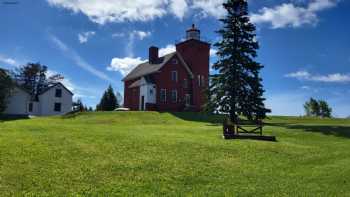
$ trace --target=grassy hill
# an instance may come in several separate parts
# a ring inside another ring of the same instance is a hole
[[[85,113],[74,116],[29,119],[0,122],[0,196],[24,195],[33,196],[98,196],[130,195],[145,196],[174,195],[181,196],[185,195],[236,196],[350,196],[350,121],[341,119],[310,119],[290,117],[271,117],[264,133],[276,135],[279,142],[269,142],[246,140],[223,140],[221,136],[221,126],[215,123],[220,121],[220,117],[188,113],[124,112],[114,112],[110,113]]]

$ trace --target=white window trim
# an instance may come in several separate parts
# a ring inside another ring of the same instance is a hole
[[[197,78],[198,82],[198,86],[201,87],[201,75],[198,75]]]
[[[167,93],[166,89],[161,89],[160,92],[160,102],[162,103],[166,103],[167,99]],[[165,96],[163,101],[162,99],[162,93],[164,90],[164,94]]]

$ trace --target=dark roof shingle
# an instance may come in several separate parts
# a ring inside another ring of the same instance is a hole
[[[165,55],[166,56],[160,57],[160,60],[158,64],[151,64],[148,62],[143,63],[139,65],[130,72],[127,76],[123,78],[123,81],[125,81],[133,79],[150,74],[154,73],[161,69],[176,53],[176,52]]]

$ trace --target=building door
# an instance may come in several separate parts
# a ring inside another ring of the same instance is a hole
[[[141,111],[144,111],[145,109],[144,96],[142,96],[141,99]]]

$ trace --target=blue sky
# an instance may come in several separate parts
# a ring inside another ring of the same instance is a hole
[[[0,67],[11,69],[29,62],[39,62],[48,66],[51,73],[59,73],[65,76],[64,82],[75,94],[75,98],[81,98],[88,106],[95,106],[109,83],[119,92],[123,92],[122,77],[136,65],[147,59],[149,45],[160,46],[162,54],[174,51],[174,43],[182,39],[187,28],[194,22],[201,30],[203,39],[212,43],[219,39],[215,31],[220,28],[219,18],[226,14],[220,4],[223,0],[104,0],[0,0]],[[304,102],[310,97],[327,100],[333,108],[335,116],[341,117],[350,116],[350,21],[350,1],[344,0],[249,0],[251,20],[257,25],[257,37],[261,46],[257,60],[266,66],[262,72],[267,99],[266,103],[272,110],[272,114],[285,115],[302,115]],[[212,49],[211,62],[215,62],[216,57]]]

